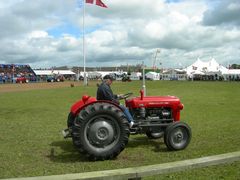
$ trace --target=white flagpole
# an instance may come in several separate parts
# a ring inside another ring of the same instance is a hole
[[[144,96],[146,96],[146,91],[145,78],[145,69],[144,60],[142,63],[142,89],[144,92]]]
[[[85,87],[88,83],[87,84],[86,69],[86,61],[85,46],[85,0],[83,0],[83,54],[84,68],[84,85]]]

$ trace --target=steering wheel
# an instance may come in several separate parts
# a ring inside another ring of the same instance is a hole
[[[134,94],[131,92],[129,93],[127,93],[120,96],[119,99],[126,99]]]

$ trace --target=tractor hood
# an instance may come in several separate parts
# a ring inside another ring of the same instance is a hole
[[[142,107],[149,108],[168,107],[170,107],[174,109],[183,109],[183,105],[177,97],[173,96],[148,96],[144,97],[136,97],[131,99],[127,99],[126,102],[125,101],[127,107],[132,108],[138,108]]]

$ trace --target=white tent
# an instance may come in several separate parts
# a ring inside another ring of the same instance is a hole
[[[97,79],[102,77],[102,74],[99,72],[94,71],[92,72],[87,72],[87,77],[90,79]]]
[[[180,69],[166,69],[168,70],[163,70],[163,71],[160,75],[160,79],[163,80],[185,80],[187,79],[186,70]]]
[[[201,71],[197,70],[194,71],[190,74],[195,75],[205,75],[205,73]]]
[[[214,58],[212,60],[208,62],[207,71],[210,72],[219,72],[220,70],[220,64],[218,64]]]
[[[216,74],[220,75],[227,71],[227,68],[226,68],[218,63],[217,62],[213,57],[210,61],[206,62],[201,61],[199,58],[198,58],[196,62],[189,66],[185,69],[187,73],[188,77],[189,76],[193,74],[204,75],[209,75]]]
[[[149,72],[145,74],[145,77],[150,80],[160,80],[160,74],[155,72]]]
[[[132,72],[130,76],[130,79],[133,80],[140,80],[140,78],[142,74],[139,72]]]
[[[46,76],[51,75],[75,75],[75,73],[70,70],[33,70],[34,72],[37,76],[46,75]]]
[[[116,78],[116,80],[122,80],[122,76],[124,73],[127,74],[126,72],[120,71],[90,71],[85,73],[88,75],[86,76],[90,78],[99,77],[97,78],[102,78],[107,75],[110,75]],[[83,72],[79,73],[83,76]]]
[[[240,80],[240,69],[229,69],[223,73],[223,76],[225,80]]]

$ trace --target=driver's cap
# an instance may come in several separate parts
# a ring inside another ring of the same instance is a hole
[[[110,75],[106,75],[102,78],[104,79],[108,79],[112,81],[114,80],[112,76]]]

